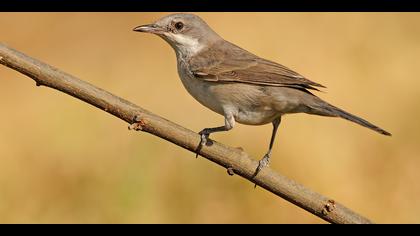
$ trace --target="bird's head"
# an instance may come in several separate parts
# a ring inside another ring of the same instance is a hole
[[[171,14],[160,19],[151,24],[143,25],[137,27],[133,29],[133,31],[151,33],[160,36],[172,46],[177,53],[181,53],[181,55],[189,54],[190,55],[198,52],[205,47],[221,39],[200,17],[192,14]]]

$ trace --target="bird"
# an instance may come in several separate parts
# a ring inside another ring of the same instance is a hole
[[[361,118],[328,103],[314,94],[314,92],[326,87],[310,80],[291,69],[273,61],[262,58],[222,38],[202,19],[198,15],[187,13],[176,13],[162,17],[153,23],[135,27],[133,31],[154,34],[165,40],[176,52],[178,74],[185,89],[200,103],[211,110],[224,116],[224,125],[218,127],[206,128],[199,132],[201,139],[197,149],[197,157],[202,146],[207,145],[211,133],[228,131],[234,128],[236,122],[247,125],[263,125],[271,123],[273,127],[268,149],[263,158],[259,160],[255,175],[265,167],[269,165],[275,138],[283,116],[287,114],[300,113],[330,117],[339,117],[355,123],[384,135],[391,136],[389,132]]]

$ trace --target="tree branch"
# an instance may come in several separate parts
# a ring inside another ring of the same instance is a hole
[[[61,91],[107,112],[131,124],[132,128],[146,132],[164,139],[188,150],[195,152],[200,141],[200,136],[196,133],[148,111],[130,102],[44,63],[8,47],[0,42],[0,63],[10,68],[26,75],[34,80],[38,86],[42,85]],[[209,160],[227,169],[230,174],[235,173],[263,188],[331,223],[372,223],[372,222],[331,199],[321,195],[287,178],[267,167],[262,169],[255,178],[253,175],[259,163],[254,160],[245,152],[236,148],[229,147],[217,142],[213,141],[211,146],[203,146],[199,153]]]

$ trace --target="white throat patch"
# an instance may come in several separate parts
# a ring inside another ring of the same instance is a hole
[[[179,34],[172,34],[168,37],[170,37],[176,42],[176,46],[185,53],[189,53],[189,54],[193,55],[199,52],[203,47],[204,46],[200,44],[198,40],[188,36]]]

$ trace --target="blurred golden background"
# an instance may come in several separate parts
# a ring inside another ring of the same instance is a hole
[[[283,120],[273,152],[271,167],[312,189],[337,201],[378,223],[420,223],[420,81],[418,75],[420,64],[420,13],[198,13],[202,18],[224,38],[262,57],[279,62],[328,87],[325,93],[316,93],[322,98],[391,132],[394,137],[386,137],[344,120],[299,114],[286,116]],[[224,169],[181,148],[145,133],[129,132],[124,122],[69,96],[45,87],[36,87],[34,81],[0,65],[0,223],[323,223],[325,222],[260,188],[254,190],[252,184],[237,176],[229,177]],[[168,13],[0,13],[1,42],[127,99],[151,111],[197,132],[204,128],[223,124],[223,118],[200,105],[184,89],[177,75],[175,54],[167,43],[156,36],[131,32],[135,26],[154,21]],[[247,126],[238,124],[230,133],[215,134],[212,138],[231,146],[241,146],[254,157],[261,158],[267,149],[272,126]]]

